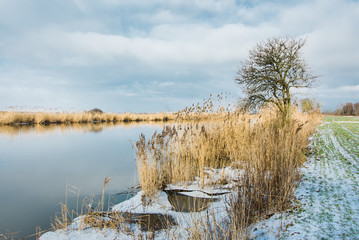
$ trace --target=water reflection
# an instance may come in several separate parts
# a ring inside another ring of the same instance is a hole
[[[20,135],[28,134],[39,135],[55,133],[61,133],[72,132],[76,131],[85,133],[86,132],[100,132],[105,129],[109,129],[118,127],[125,128],[133,128],[146,125],[147,126],[159,127],[164,125],[164,123],[158,122],[149,122],[151,121],[145,123],[141,122],[131,121],[133,122],[125,122],[115,123],[111,122],[99,123],[85,123],[81,124],[77,123],[73,124],[59,124],[43,125],[39,124],[33,125],[8,125],[0,126],[0,135],[5,135],[13,137],[16,137]]]
[[[100,196],[102,192],[103,182],[106,177],[111,177],[111,181],[106,189],[106,194],[112,196],[117,193],[137,184],[136,169],[134,158],[135,151],[131,148],[142,132],[147,136],[151,136],[155,130],[159,130],[162,125],[160,123],[146,124],[141,123],[121,124],[105,123],[107,124],[100,124],[35,126],[20,126],[16,127],[10,126],[0,127],[0,153],[0,233],[20,231],[20,237],[35,233],[35,227],[40,225],[42,229],[49,228],[50,219],[60,208],[59,203],[64,202],[67,183],[77,187],[76,193],[68,193],[68,200],[73,206],[75,200],[79,195],[81,199],[92,195]],[[113,201],[123,201],[125,197],[121,198]]]

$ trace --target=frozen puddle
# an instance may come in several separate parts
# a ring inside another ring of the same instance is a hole
[[[359,155],[352,152],[357,152],[359,146],[357,133],[344,134],[349,130],[340,124],[334,122],[319,126],[319,131],[315,136],[313,142],[313,146],[316,150],[316,156],[312,156],[304,165],[302,169],[302,180],[295,193],[298,201],[291,213],[276,214],[267,220],[258,223],[252,226],[252,237],[258,239],[359,239],[359,176],[358,165]]]

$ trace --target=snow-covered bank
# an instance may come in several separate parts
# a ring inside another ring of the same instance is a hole
[[[358,122],[332,122],[323,124],[318,127],[319,132],[315,135],[312,143],[316,154],[311,157],[302,168],[302,179],[295,193],[297,201],[293,209],[287,213],[277,214],[266,220],[258,223],[252,226],[252,238],[261,239],[359,239],[359,233],[359,136],[358,134],[359,126]]]
[[[209,221],[211,225],[215,224],[219,226],[228,223],[228,200],[236,194],[231,189],[233,181],[238,181],[241,172],[230,168],[226,168],[221,170],[211,169],[206,170],[208,173],[207,186],[203,187],[199,187],[199,181],[194,181],[188,184],[178,185],[170,185],[163,191],[158,192],[150,204],[146,206],[143,203],[143,191],[138,192],[135,196],[128,200],[113,206],[112,211],[129,213],[134,214],[158,214],[170,216],[175,220],[176,224],[160,231],[155,231],[155,239],[187,239],[191,231],[206,231],[204,224]],[[151,233],[143,231],[137,223],[122,223],[126,225],[126,232],[120,229],[105,229],[101,230],[90,227],[83,223],[83,218],[79,217],[66,229],[62,229],[42,235],[40,240],[57,239],[137,239],[146,236],[151,236]],[[210,184],[220,179],[226,179],[228,184],[221,186]]]

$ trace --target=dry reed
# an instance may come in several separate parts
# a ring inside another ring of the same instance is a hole
[[[123,113],[119,114],[115,113],[85,112],[65,113],[67,112],[57,113],[35,112],[21,112],[7,111],[5,112],[0,112],[0,125],[23,125],[25,124],[30,125],[39,124],[41,125],[58,124],[90,123],[119,122],[127,122],[158,121],[166,121],[175,119],[175,114],[171,113],[148,113],[150,114]]]
[[[282,120],[275,108],[269,107],[255,115],[245,114],[223,108],[211,115],[199,107],[194,107],[195,113],[189,111],[190,119],[194,115],[198,116],[198,121],[180,122],[173,125],[166,125],[160,133],[156,133],[148,140],[142,135],[136,144],[137,150],[137,163],[140,184],[143,191],[143,203],[148,204],[158,191],[164,188],[169,184],[188,183],[198,176],[201,180],[201,184],[205,184],[206,174],[205,168],[221,168],[228,166],[245,170],[240,182],[235,189],[238,193],[238,197],[230,201],[230,231],[233,239],[244,237],[246,228],[261,217],[272,211],[282,211],[288,207],[294,191],[296,182],[299,178],[298,168],[306,159],[303,153],[308,143],[307,139],[313,132],[320,119],[318,114],[304,114],[293,109],[290,123],[283,125]],[[200,121],[200,112],[205,112],[204,119],[211,121]],[[209,108],[213,113],[212,105],[207,103],[205,108]],[[181,119],[186,119],[185,114]]]

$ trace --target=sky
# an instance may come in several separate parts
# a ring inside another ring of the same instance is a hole
[[[321,76],[313,88],[304,90],[296,95],[297,99],[308,97],[317,99],[324,109],[334,109],[342,103],[359,101],[359,0],[310,0],[295,1],[274,0],[270,1],[250,0],[74,0],[0,0],[0,110],[19,109],[37,109],[69,111],[86,110],[97,107],[110,112],[158,112],[176,111],[206,98],[211,94],[228,92],[236,99],[243,96],[240,86],[235,83],[236,72],[248,55],[248,51],[259,42],[274,37],[303,37],[307,41],[303,51],[303,57],[313,72]]]

